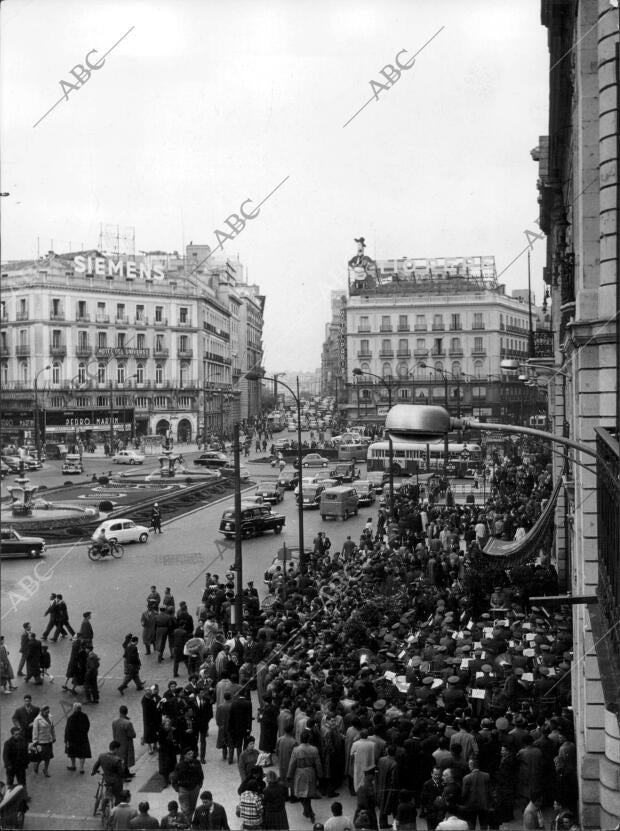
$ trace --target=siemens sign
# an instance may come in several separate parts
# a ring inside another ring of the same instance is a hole
[[[130,260],[114,260],[102,257],[87,257],[79,255],[74,258],[74,266],[76,273],[92,274],[112,278],[116,276],[128,279],[145,279],[150,280],[154,279],[163,280],[165,275],[162,266],[150,266]]]

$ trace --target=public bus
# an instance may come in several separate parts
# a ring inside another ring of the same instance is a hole
[[[427,443],[392,440],[393,471],[396,476],[404,473],[427,472],[443,469],[445,461],[445,445],[443,440]],[[458,473],[460,469],[475,468],[483,462],[480,444],[448,442],[448,467],[452,474]],[[388,470],[390,454],[388,440],[382,440],[369,445],[367,452],[367,472],[374,471]]]
[[[366,447],[363,443],[349,442],[339,444],[338,451],[338,461],[345,461],[362,462],[366,457]]]
[[[273,433],[283,431],[287,424],[287,417],[285,412],[279,411],[273,411],[267,415],[267,429]]]

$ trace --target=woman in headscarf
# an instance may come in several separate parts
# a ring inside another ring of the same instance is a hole
[[[279,781],[276,772],[271,770],[266,773],[267,783],[263,794],[264,826],[265,831],[276,831],[289,828],[288,819],[286,809],[286,802],[288,791],[286,785]]]

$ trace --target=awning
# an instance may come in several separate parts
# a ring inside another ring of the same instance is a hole
[[[508,568],[524,564],[534,559],[538,554],[541,545],[553,520],[555,505],[563,481],[562,477],[558,477],[555,487],[548,501],[535,524],[523,538],[517,541],[504,541],[493,538],[487,543],[482,553],[482,557],[490,564],[503,568]]]

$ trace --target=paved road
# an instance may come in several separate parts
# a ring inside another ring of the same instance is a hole
[[[170,585],[177,602],[185,599],[193,612],[200,601],[206,570],[222,575],[234,559],[233,545],[226,549],[217,530],[222,510],[233,503],[229,497],[164,526],[164,534],[151,538],[147,544],[127,546],[122,561],[89,562],[84,542],[50,549],[45,562],[35,563],[24,560],[2,561],[2,626],[15,670],[17,666],[19,637],[23,621],[31,621],[34,632],[41,633],[45,624],[44,614],[50,592],[62,592],[69,608],[72,624],[77,630],[83,611],[92,610],[96,649],[101,658],[101,704],[87,708],[91,724],[91,744],[94,756],[103,750],[111,739],[111,723],[121,702],[128,705],[139,736],[141,732],[140,696],[132,687],[122,700],[116,689],[122,677],[121,641],[128,632],[140,633],[139,620],[150,585],[155,584],[161,592]],[[34,799],[26,827],[55,828],[80,828],[97,827],[89,817],[95,780],[66,771],[63,741],[64,725],[72,699],[61,690],[70,649],[68,640],[50,644],[54,682],[39,688],[24,684],[17,678],[18,691],[4,698],[0,721],[2,736],[6,737],[13,709],[20,704],[26,686],[37,706],[48,701],[57,727],[56,756],[51,765],[52,779],[29,776],[29,787]],[[244,582],[253,579],[259,591],[264,592],[263,573],[283,541],[296,546],[298,538],[297,511],[293,493],[288,492],[278,508],[287,516],[284,534],[275,538],[271,533],[243,543]],[[228,807],[231,827],[238,827],[234,811],[238,781],[236,767],[222,766],[214,747],[209,748],[206,787],[211,787],[217,798]],[[345,522],[322,522],[317,511],[304,512],[306,545],[310,544],[319,529],[326,528],[335,546],[349,534],[358,538],[367,516],[376,514],[376,509]],[[137,800],[145,798],[158,807],[154,814],[163,816],[167,800],[175,797],[170,789],[159,795],[147,792],[136,793],[156,770],[156,759],[145,754],[137,741],[137,751],[143,754],[137,764],[138,775],[132,786]],[[143,678],[150,683],[165,685],[171,676],[171,664],[144,657]],[[254,479],[275,475],[269,464],[255,463],[250,467]],[[317,816],[329,816],[328,799],[317,803]],[[300,818],[296,826],[304,828],[309,824]],[[298,806],[290,807],[293,816]]]

